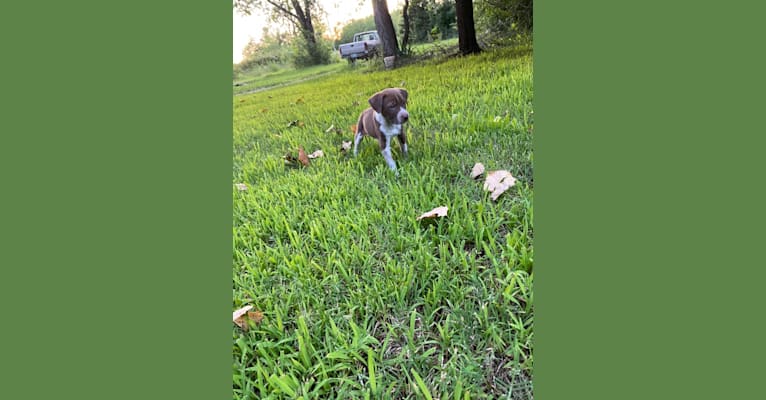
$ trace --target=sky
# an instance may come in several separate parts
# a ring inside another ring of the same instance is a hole
[[[263,27],[267,25],[268,19],[264,13],[255,11],[249,16],[240,15],[235,9],[233,12],[233,63],[241,62],[242,51],[251,38],[257,41],[261,39]],[[324,21],[327,26],[332,27],[339,23],[343,24],[353,19],[363,18],[372,14],[372,5],[370,0],[318,0],[327,13],[327,20]],[[395,10],[403,4],[403,0],[388,0],[389,10]]]

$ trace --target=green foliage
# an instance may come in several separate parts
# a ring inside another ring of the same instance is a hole
[[[364,73],[344,66],[344,72],[233,99],[233,183],[247,183],[249,191],[233,191],[233,308],[252,303],[265,317],[246,333],[232,324],[233,397],[237,399],[414,399],[418,398],[531,399],[534,310],[533,290],[532,61],[530,49],[516,50],[490,50],[479,55],[425,63],[388,71]],[[382,88],[403,85],[410,91],[409,159],[403,159],[396,144],[392,151],[401,171],[398,179],[387,169],[375,142],[365,138],[356,159],[338,150],[342,141],[351,139],[350,129],[371,94]],[[468,173],[475,162],[483,162],[488,170],[509,169],[519,183],[495,202]],[[300,145],[309,153],[321,148],[325,155],[304,168],[286,168],[282,157]],[[447,218],[428,224],[414,221],[419,214],[441,205],[450,207]]]
[[[246,72],[258,69],[265,70],[274,70],[284,66],[290,61],[290,51],[287,45],[292,38],[288,35],[279,33],[272,35],[266,27],[263,31],[263,36],[260,42],[250,41],[243,51],[243,57],[242,61],[234,66],[235,79]]]
[[[316,41],[312,43],[299,34],[291,43],[292,52],[291,63],[297,68],[319,65],[324,65],[329,64],[335,61],[333,49],[331,42],[323,39],[321,35],[317,35]]]
[[[456,26],[456,18],[454,1],[446,0],[413,0],[410,5],[409,12],[410,15],[411,39],[413,43],[419,43],[456,37],[457,33]]]
[[[477,31],[481,36],[493,38],[497,37],[502,38],[508,38],[518,35],[526,35],[531,34],[533,26],[533,15],[532,10],[533,4],[533,0],[474,0],[475,12],[474,18],[475,20]]]

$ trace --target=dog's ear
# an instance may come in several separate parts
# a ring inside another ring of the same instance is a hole
[[[383,104],[384,94],[380,92],[378,92],[368,99],[368,101],[370,105],[373,109],[374,110],[379,113],[382,112]]]
[[[408,97],[408,93],[405,89],[401,88],[398,89],[403,97],[405,104],[407,101]]]

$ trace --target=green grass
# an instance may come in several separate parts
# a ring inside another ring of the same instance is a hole
[[[451,38],[453,39],[448,39],[431,42],[427,43],[423,43],[415,44],[411,46],[411,51],[413,55],[417,56],[432,53],[438,54],[439,53],[445,53],[457,48],[459,43],[457,38]]]
[[[234,81],[235,84],[234,89],[234,94],[242,94],[276,86],[288,84],[303,80],[308,80],[323,75],[341,71],[346,68],[346,63],[337,62],[332,64],[315,66],[301,69],[287,68],[278,69],[275,71],[270,71],[262,68],[242,73]]]
[[[533,306],[532,64],[531,49],[491,51],[475,56],[428,62],[391,71],[366,73],[352,70],[248,95],[234,96],[234,183],[247,183],[249,191],[234,189],[233,308],[251,304],[266,317],[246,332],[233,325],[233,396],[238,399],[454,399],[531,398]],[[381,88],[399,86],[408,88],[410,157],[403,160],[396,144],[393,152],[401,173],[398,178],[387,169],[374,141],[365,138],[357,158],[339,152],[340,143],[353,137],[348,128],[367,105],[366,99]],[[482,162],[488,170],[509,169],[519,183],[494,202],[468,174],[474,162]],[[325,155],[304,168],[287,168],[282,158],[287,152],[295,153],[300,145],[310,152],[321,148]],[[442,205],[450,207],[448,217],[430,224],[417,223],[416,216]],[[342,128],[342,134],[325,131],[332,125]]]

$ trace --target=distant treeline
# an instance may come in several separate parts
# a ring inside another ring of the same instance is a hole
[[[502,42],[515,36],[532,33],[532,0],[473,0],[475,21],[477,37],[485,42]],[[297,33],[280,33],[272,34],[266,27],[261,41],[257,43],[251,41],[243,52],[243,61],[235,66],[235,75],[239,72],[259,68],[292,65],[297,67],[318,64],[317,60],[307,56],[305,43]],[[409,44],[415,44],[453,38],[457,38],[455,0],[409,0]],[[376,29],[373,15],[366,18],[351,21],[340,29],[340,34],[334,42],[321,36],[315,47],[319,50],[313,52],[321,55],[325,58],[320,63],[332,62],[332,58],[337,56],[333,50],[340,44],[351,42],[355,33]],[[397,32],[397,39],[400,43],[403,38],[403,10],[400,8],[390,13]],[[317,22],[317,32],[329,32],[328,28]]]
[[[422,43],[437,40],[457,37],[455,8],[454,0],[411,0],[408,11],[410,18],[410,43]],[[352,41],[354,33],[376,29],[373,15],[363,19],[354,20],[344,26],[339,39],[335,42],[335,46]],[[397,39],[402,41],[403,23],[402,8],[391,12],[392,21],[397,29]]]

